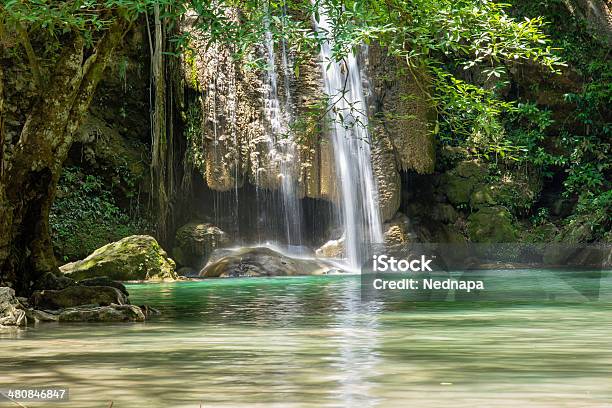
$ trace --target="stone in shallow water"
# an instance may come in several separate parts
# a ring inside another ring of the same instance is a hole
[[[124,238],[119,241],[108,244],[96,250],[85,259],[64,265],[59,269],[67,276],[76,280],[105,276],[111,279],[123,281],[136,280],[151,280],[176,279],[175,263],[160,246],[153,237],[145,235],[136,235]]]
[[[26,324],[26,315],[20,303],[15,296],[15,292],[12,288],[4,287],[0,287],[0,326],[20,326]]]
[[[29,324],[33,323],[46,322],[54,322],[58,321],[58,315],[54,313],[49,313],[41,310],[29,309],[26,312]]]
[[[30,300],[31,305],[37,309],[42,309],[51,310],[67,308],[83,305],[99,305],[103,306],[113,304],[124,304],[129,303],[127,297],[117,288],[106,286],[74,286],[59,290],[51,290],[35,291]]]
[[[144,321],[145,317],[144,313],[139,307],[132,305],[120,305],[112,304],[112,305],[96,307],[78,307],[65,309],[59,314],[58,319],[61,322],[112,322],[135,321]]]
[[[199,272],[201,277],[244,277],[277,276],[320,275],[337,272],[337,269],[320,260],[312,259],[292,258],[274,250],[266,247],[257,247],[251,248],[247,247],[233,250],[228,254],[220,258],[213,257],[215,261],[211,262]]]

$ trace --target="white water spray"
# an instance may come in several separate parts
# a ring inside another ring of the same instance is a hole
[[[268,136],[268,152],[269,158],[268,162],[278,166],[278,172],[281,178],[280,185],[282,200],[283,221],[286,242],[289,247],[300,247],[302,243],[302,211],[298,188],[298,177],[300,168],[298,152],[291,133],[290,124],[293,116],[289,77],[290,73],[288,52],[284,40],[280,43],[281,59],[284,79],[285,97],[281,104],[278,92],[278,77],[276,69],[276,58],[273,37],[269,27],[269,22],[266,18],[265,42],[267,62],[266,81],[267,89],[264,106],[270,134]]]
[[[345,238],[345,249],[348,266],[353,269],[360,269],[362,262],[362,248],[369,245],[383,242],[381,218],[378,202],[378,192],[372,169],[370,144],[371,140],[368,128],[367,106],[364,95],[361,72],[357,58],[353,53],[349,53],[342,61],[336,62],[332,57],[332,45],[329,40],[322,44],[320,56],[325,83],[325,91],[330,100],[331,137],[338,181],[340,189],[341,217]],[[329,20],[324,7],[319,7],[320,22],[316,22],[318,32],[327,35],[332,32]]]

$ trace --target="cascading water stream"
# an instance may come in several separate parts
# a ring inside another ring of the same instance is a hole
[[[273,37],[269,27],[269,20],[266,19],[265,45],[267,61],[266,80],[267,90],[264,105],[266,117],[268,124],[268,162],[274,166],[278,166],[278,171],[281,178],[280,189],[282,200],[283,222],[285,233],[285,240],[290,250],[302,246],[302,211],[298,188],[297,176],[299,172],[299,160],[294,140],[291,135],[290,126],[292,116],[292,105],[289,78],[290,72],[288,55],[285,42],[281,41],[281,61],[283,70],[285,94],[282,104],[278,92],[278,75],[276,69],[276,58]]]
[[[362,247],[383,242],[382,224],[378,201],[378,192],[372,168],[370,143],[371,139],[368,128],[367,106],[363,89],[361,73],[357,57],[353,53],[349,53],[342,62],[336,62],[332,56],[332,43],[328,40],[322,43],[320,56],[325,85],[325,91],[330,100],[330,118],[332,123],[330,131],[340,195],[341,219],[344,230],[344,244],[348,266],[352,269],[359,269],[363,261]],[[327,35],[332,32],[329,20],[324,7],[319,7],[320,20],[316,23],[318,32]]]

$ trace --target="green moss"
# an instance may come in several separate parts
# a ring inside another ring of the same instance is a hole
[[[108,244],[96,250],[84,260],[65,265],[60,269],[74,280],[103,276],[116,280],[145,280],[172,279],[176,278],[174,261],[170,259],[154,238],[144,235],[137,235],[127,237],[117,242]]]
[[[481,209],[475,213],[471,214],[468,218],[468,234],[471,241],[481,243],[493,243],[516,242],[518,236],[516,228],[513,224],[512,215],[505,207],[497,206],[495,207],[486,207]]]
[[[130,217],[127,211],[118,205],[115,192],[110,184],[100,176],[86,174],[80,167],[66,167],[63,172],[58,186],[57,195],[50,213],[50,224],[56,257],[64,262],[83,258],[98,248],[111,241],[118,240],[126,236],[137,234],[147,231],[149,227],[143,220]]]

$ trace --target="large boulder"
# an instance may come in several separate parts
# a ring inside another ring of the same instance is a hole
[[[198,269],[203,265],[205,265],[210,255],[215,249],[224,247],[228,245],[230,241],[226,233],[212,224],[199,222],[191,222],[177,229],[175,242],[176,246],[173,250],[174,257],[180,265],[194,267]]]
[[[15,296],[15,292],[12,288],[6,287],[0,287],[0,327],[5,326],[21,326],[26,324],[26,315],[19,301]]]
[[[200,276],[205,277],[243,277],[276,276],[320,275],[337,272],[337,269],[320,260],[293,258],[285,255],[266,247],[255,247],[253,248],[242,248],[232,251],[232,253],[206,265],[200,272]]]
[[[505,207],[497,206],[495,207],[485,207],[472,214],[468,218],[468,234],[471,241],[481,243],[496,243],[515,242],[517,239],[517,232],[512,220],[512,215]]]
[[[105,306],[113,304],[118,304],[120,305],[129,303],[127,296],[118,289],[113,287],[105,286],[72,286],[61,290],[49,290],[35,291],[30,298],[30,303],[35,309],[54,310],[68,308],[84,305],[96,305]]]
[[[157,280],[176,279],[175,263],[160,246],[153,237],[145,235],[134,235],[106,245],[96,250],[85,259],[64,265],[59,269],[67,276],[75,280],[81,280],[96,277],[105,276],[113,280],[127,281],[134,280]]]

